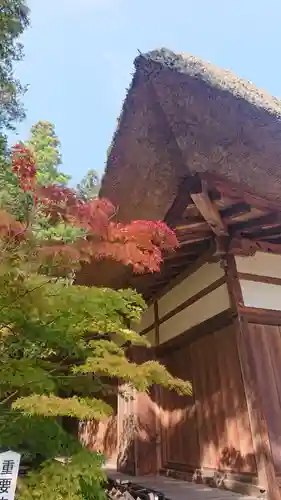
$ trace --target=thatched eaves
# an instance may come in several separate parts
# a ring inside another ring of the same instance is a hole
[[[281,102],[248,82],[238,78],[229,71],[219,69],[193,56],[173,53],[165,48],[138,56],[135,61],[135,72],[131,86],[128,92],[108,160],[101,193],[119,206],[120,218],[163,218],[174,199],[180,179],[193,172],[212,172],[242,185],[245,189],[272,200],[281,200]]]
[[[176,229],[181,247],[173,256],[166,255],[161,273],[133,279],[129,269],[112,262],[102,262],[85,267],[78,278],[78,282],[116,287],[133,285],[148,298],[163,288],[212,245],[215,240],[214,229],[202,215],[190,195],[194,174],[207,182],[207,194],[214,205],[213,209],[225,228],[228,240],[242,237],[250,241],[250,247],[257,240],[261,240],[257,247],[280,252],[281,244],[281,102],[248,82],[238,78],[229,71],[221,70],[192,56],[174,53],[166,49],[162,49],[139,55],[135,61],[135,71],[131,85],[127,93],[110,150],[100,195],[111,200],[117,208],[117,217],[121,220],[144,219],[166,219]]]

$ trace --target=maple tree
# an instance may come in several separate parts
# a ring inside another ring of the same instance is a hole
[[[119,389],[109,381],[120,380],[131,384],[138,390],[144,391],[156,383],[184,394],[190,393],[190,384],[172,376],[156,360],[137,365],[127,359],[125,345],[148,345],[146,340],[129,327],[131,323],[139,320],[146,306],[142,298],[134,290],[117,290],[73,285],[74,274],[84,262],[108,258],[130,266],[138,273],[159,271],[163,250],[176,248],[177,242],[175,234],[163,222],[134,221],[129,224],[123,224],[115,220],[115,209],[108,200],[98,198],[87,200],[80,197],[76,191],[62,185],[55,184],[44,186],[37,182],[37,166],[32,151],[20,143],[12,149],[11,161],[13,180],[22,196],[27,198],[24,212],[12,206],[3,207],[0,213],[0,339],[0,446],[20,451],[25,462],[31,463],[33,470],[20,484],[18,495],[23,500],[38,498],[44,500],[60,499],[78,500],[96,498],[102,494],[102,457],[85,450],[75,436],[68,433],[62,422],[62,417],[72,417],[80,420],[101,419],[111,413],[111,407],[101,398]],[[46,239],[36,226],[36,211],[44,212],[54,226],[63,223],[77,230],[75,238],[68,242],[63,239]],[[67,457],[72,460],[67,466],[52,459],[59,456]]]

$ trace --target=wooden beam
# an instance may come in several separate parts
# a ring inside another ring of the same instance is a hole
[[[203,242],[204,240],[209,239],[213,236],[211,232],[209,230],[208,232],[202,233],[187,233],[183,232],[179,234],[177,234],[177,237],[181,248],[183,245],[187,245],[191,243],[199,242]]]
[[[185,270],[179,274],[176,275],[167,285],[167,286],[160,290],[160,292],[154,295],[150,298],[149,304],[159,299],[169,291],[180,283],[189,276],[196,272],[198,269],[212,257],[215,251],[215,245],[212,240],[208,249],[200,255],[196,261],[187,266]]]
[[[191,218],[183,219],[176,222],[175,227],[176,231],[184,231],[193,233],[195,232],[199,233],[200,232],[205,232],[209,230],[209,226],[206,221],[198,217],[193,217]]]
[[[170,265],[170,268],[174,270],[174,269],[178,269],[181,268],[185,269],[186,266],[193,263],[196,259],[197,261],[198,255],[196,254],[192,255],[190,255],[188,259],[183,259],[172,261]]]
[[[201,180],[198,176],[194,176],[190,182],[190,194],[191,198],[204,219],[208,224],[213,232],[218,236],[226,235],[228,234],[226,225],[225,225],[215,204],[211,200],[209,196],[206,182]]]
[[[255,194],[251,192],[248,186],[236,183],[232,181],[227,180],[221,176],[210,172],[201,172],[200,175],[201,179],[207,182],[211,185],[219,190],[221,194],[226,196],[237,200],[242,198],[246,203],[248,203],[256,208],[259,208],[263,210],[268,210],[277,211],[281,212],[281,203],[278,201],[272,201]]]
[[[163,259],[164,257],[164,263],[168,262],[175,259],[180,258],[186,257],[190,255],[196,254],[200,254],[200,253],[208,248],[208,246],[204,240],[203,239],[202,243],[194,242],[191,243],[186,245],[181,245],[180,248],[175,251],[174,251],[164,254]]]
[[[217,236],[215,239],[215,248],[214,257],[221,257],[227,254],[228,253],[229,243],[229,237],[227,236]]]
[[[234,218],[245,214],[251,210],[251,206],[247,203],[243,202],[238,202],[231,206],[223,209],[220,212],[221,218],[222,218],[224,222],[231,222],[232,218]]]
[[[243,231],[253,230],[261,228],[269,228],[275,225],[281,224],[281,214],[276,212],[272,212],[265,215],[248,221],[244,221],[231,224],[230,232],[233,235],[238,232]]]
[[[181,217],[185,209],[188,204],[192,203],[189,193],[188,186],[188,178],[184,178],[182,182],[179,187],[177,195],[172,205],[168,211],[164,220],[170,226],[174,227],[175,221]]]
[[[264,241],[252,240],[244,238],[234,238],[230,241],[229,248],[229,253],[235,255],[243,255],[248,256],[253,255],[257,252],[264,252],[277,254],[281,255],[281,244],[269,243]]]
[[[270,239],[271,237],[275,237],[276,235],[279,237],[281,237],[281,226],[277,226],[269,228],[262,229],[260,229],[256,232],[255,232],[250,235],[256,239],[254,240],[259,240],[261,237]]]
[[[209,228],[209,224],[204,220],[199,217],[194,216],[178,219],[174,225],[177,231],[183,230],[187,232],[205,232]],[[250,205],[244,202],[240,202],[225,208],[219,211],[221,217],[224,223],[231,223],[232,219],[247,214],[251,209]],[[244,221],[244,226],[246,223]]]

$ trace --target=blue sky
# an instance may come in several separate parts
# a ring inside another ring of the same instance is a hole
[[[62,141],[63,169],[73,176],[73,181],[78,181],[89,169],[94,168],[102,173],[106,155],[125,94],[125,90],[129,85],[133,68],[133,61],[138,49],[144,51],[164,46],[176,51],[192,53],[219,66],[227,68],[277,96],[281,96],[281,76],[280,65],[281,43],[281,0],[237,0],[231,3],[224,0],[201,0],[197,2],[184,0],[30,0],[32,26],[22,38],[25,48],[25,60],[17,67],[17,74],[23,82],[30,86],[25,98],[27,118],[18,128],[19,138],[25,139],[32,124],[39,120],[47,120],[55,123],[57,133]]]

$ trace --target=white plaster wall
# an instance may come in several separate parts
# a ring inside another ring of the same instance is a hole
[[[155,330],[154,328],[152,329],[146,334],[146,338],[147,338],[151,345],[152,346],[156,345],[155,344]]]
[[[244,280],[240,280],[240,284],[243,298],[245,306],[250,307],[267,309],[276,310],[281,310],[281,286],[273,284],[261,283],[252,281]]]
[[[175,337],[190,328],[201,323],[206,320],[227,309],[230,307],[230,300],[228,292],[227,285],[223,284],[218,288],[200,299],[171,318],[160,325],[159,333],[160,343],[166,342],[168,340]],[[207,283],[203,286],[206,287]],[[193,295],[198,292],[194,292]]]
[[[188,299],[193,296],[224,275],[224,270],[221,268],[220,263],[210,263],[202,266],[199,270],[188,277],[170,291],[158,301],[159,319],[160,318]]]
[[[250,307],[277,310],[281,310],[281,285],[264,283],[253,281],[240,279],[240,284],[245,307]],[[235,259],[238,273],[246,273],[261,276],[281,278],[281,256],[264,252],[258,252],[253,256],[236,256]]]
[[[140,332],[150,326],[154,324],[154,306],[152,305],[148,307],[148,308],[144,313],[142,316],[141,321],[140,323],[135,323],[135,321],[132,325],[132,328],[139,333]]]
[[[236,263],[237,271],[242,273],[255,274],[261,276],[276,277],[281,278],[281,255],[272,254],[263,252],[258,252],[253,256],[236,256],[235,259]]]

